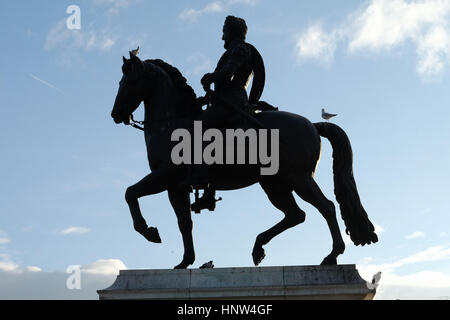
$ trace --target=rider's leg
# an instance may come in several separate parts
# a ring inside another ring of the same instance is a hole
[[[201,113],[201,115],[194,121],[201,121],[203,130],[208,130],[206,129],[218,127],[219,121],[220,123],[220,118],[223,118],[223,113],[221,108],[211,107],[210,108]],[[208,176],[208,171],[207,165],[202,163],[200,164],[194,164],[191,166],[191,170],[189,179],[192,185],[202,186],[206,187],[209,181]],[[203,152],[204,146],[202,146],[202,154]],[[203,153],[201,156],[203,159]]]
[[[216,202],[217,201],[215,197],[216,191],[210,187],[210,185],[206,186],[208,187],[205,187],[203,195],[196,201],[191,205],[191,210],[197,213],[204,209],[208,209],[209,211],[213,211],[215,210]]]
[[[202,163],[198,165],[194,165],[191,179],[193,184],[198,185],[204,185],[204,194],[200,199],[192,204],[191,209],[196,212],[199,212],[203,209],[208,209],[212,212],[214,210],[216,201],[215,196],[215,190],[210,187],[209,183],[208,166]],[[218,106],[214,106],[204,111],[196,121],[202,121],[202,127],[204,131],[211,128],[218,128],[223,127],[224,120],[229,116],[229,111],[219,105]]]

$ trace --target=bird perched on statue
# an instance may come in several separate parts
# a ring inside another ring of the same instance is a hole
[[[330,119],[336,116],[338,115],[336,114],[331,114],[326,112],[324,108],[322,108],[322,118],[328,121]]]
[[[377,272],[373,277],[371,283],[367,282],[367,285],[368,289],[373,290],[377,288],[381,278],[381,272]]]
[[[206,263],[201,266],[200,269],[209,268],[214,268],[214,266],[213,261],[210,261]]]
[[[139,54],[140,48],[138,45],[137,49],[131,51],[132,54],[136,56]]]

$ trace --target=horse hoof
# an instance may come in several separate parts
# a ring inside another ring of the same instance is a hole
[[[193,264],[195,259],[188,259],[184,258],[182,262],[173,268],[176,269],[186,269],[188,266]]]
[[[254,248],[253,252],[252,253],[253,261],[255,266],[258,266],[262,261],[265,257],[265,250],[261,247],[259,248]]]
[[[337,259],[335,257],[331,257],[330,256],[326,257],[322,262],[321,265],[337,265]]]
[[[142,234],[149,242],[160,243],[162,243],[162,241],[159,234],[158,229],[153,227],[150,227],[146,229]]]

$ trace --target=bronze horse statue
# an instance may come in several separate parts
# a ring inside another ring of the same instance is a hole
[[[325,197],[313,178],[321,151],[321,136],[330,140],[333,150],[333,165],[335,193],[347,231],[355,245],[363,245],[377,242],[378,238],[360,200],[352,171],[353,156],[350,142],[344,131],[333,123],[312,123],[300,115],[279,111],[265,111],[253,114],[253,117],[267,129],[279,129],[280,143],[279,172],[271,176],[261,176],[258,166],[234,165],[215,165],[212,169],[213,183],[215,190],[235,190],[259,183],[273,205],[284,213],[285,217],[277,224],[257,236],[252,253],[254,265],[258,265],[265,256],[263,246],[280,233],[305,221],[305,212],[298,207],[293,196],[293,190],[304,200],[314,206],[326,220],[332,236],[333,244],[331,253],[323,259],[322,264],[337,265],[337,257],[344,252],[345,245],[338,225],[334,203]],[[161,60],[142,60],[130,52],[130,59],[123,58],[123,74],[111,115],[115,122],[129,124],[130,117],[143,101],[145,106],[144,133],[151,173],[126,190],[125,198],[130,210],[135,230],[151,242],[160,243],[161,241],[157,228],[148,226],[140,211],[138,198],[166,191],[177,218],[184,245],[184,259],[174,268],[186,268],[195,262],[190,203],[190,189],[181,183],[185,178],[190,165],[174,165],[171,160],[171,150],[174,144],[171,140],[171,133],[178,128],[191,129],[194,120],[201,110],[195,103],[196,95],[178,70]]]

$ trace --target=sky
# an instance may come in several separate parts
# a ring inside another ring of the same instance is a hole
[[[179,68],[197,94],[202,95],[200,80],[205,73],[212,72],[224,50],[221,38],[223,21],[228,14],[245,18],[248,27],[247,41],[257,47],[265,62],[267,78],[262,99],[286,111],[303,115],[313,122],[319,122],[321,108],[339,115],[331,121],[345,129],[352,143],[354,158],[354,174],[362,202],[379,235],[379,243],[363,247],[355,247],[345,235],[346,251],[337,261],[342,264],[356,264],[361,275],[368,281],[378,271],[383,272],[376,299],[450,299],[450,246],[449,229],[450,131],[448,127],[450,96],[450,0],[319,0],[315,1],[281,0],[154,1],[134,0],[24,1],[0,1],[0,108],[3,120],[0,129],[0,299],[98,299],[95,290],[109,286],[120,269],[168,269],[182,260],[183,247],[175,216],[165,193],[140,199],[142,211],[149,225],[158,227],[163,244],[151,244],[133,230],[131,218],[124,197],[125,189],[149,173],[143,136],[140,131],[113,122],[110,115],[121,75],[122,56],[140,45],[140,58],[160,58]],[[216,211],[193,216],[196,256],[195,269],[211,259],[217,267],[253,267],[251,253],[256,236],[278,222],[283,216],[268,200],[258,184],[240,191],[218,192],[222,199]],[[317,211],[296,196],[297,203],[306,213],[306,222],[278,236],[265,246],[266,256],[260,266],[318,265],[331,249],[331,237],[325,221]],[[315,178],[325,195],[337,205],[333,191],[332,150],[328,141],[323,138],[321,159]],[[82,285],[80,290],[67,290],[67,269],[70,265],[81,265]],[[80,29],[69,29],[65,21],[72,15],[65,10],[72,5],[80,7]],[[143,107],[135,112],[135,119],[143,119]],[[340,230],[346,229],[339,216]]]

